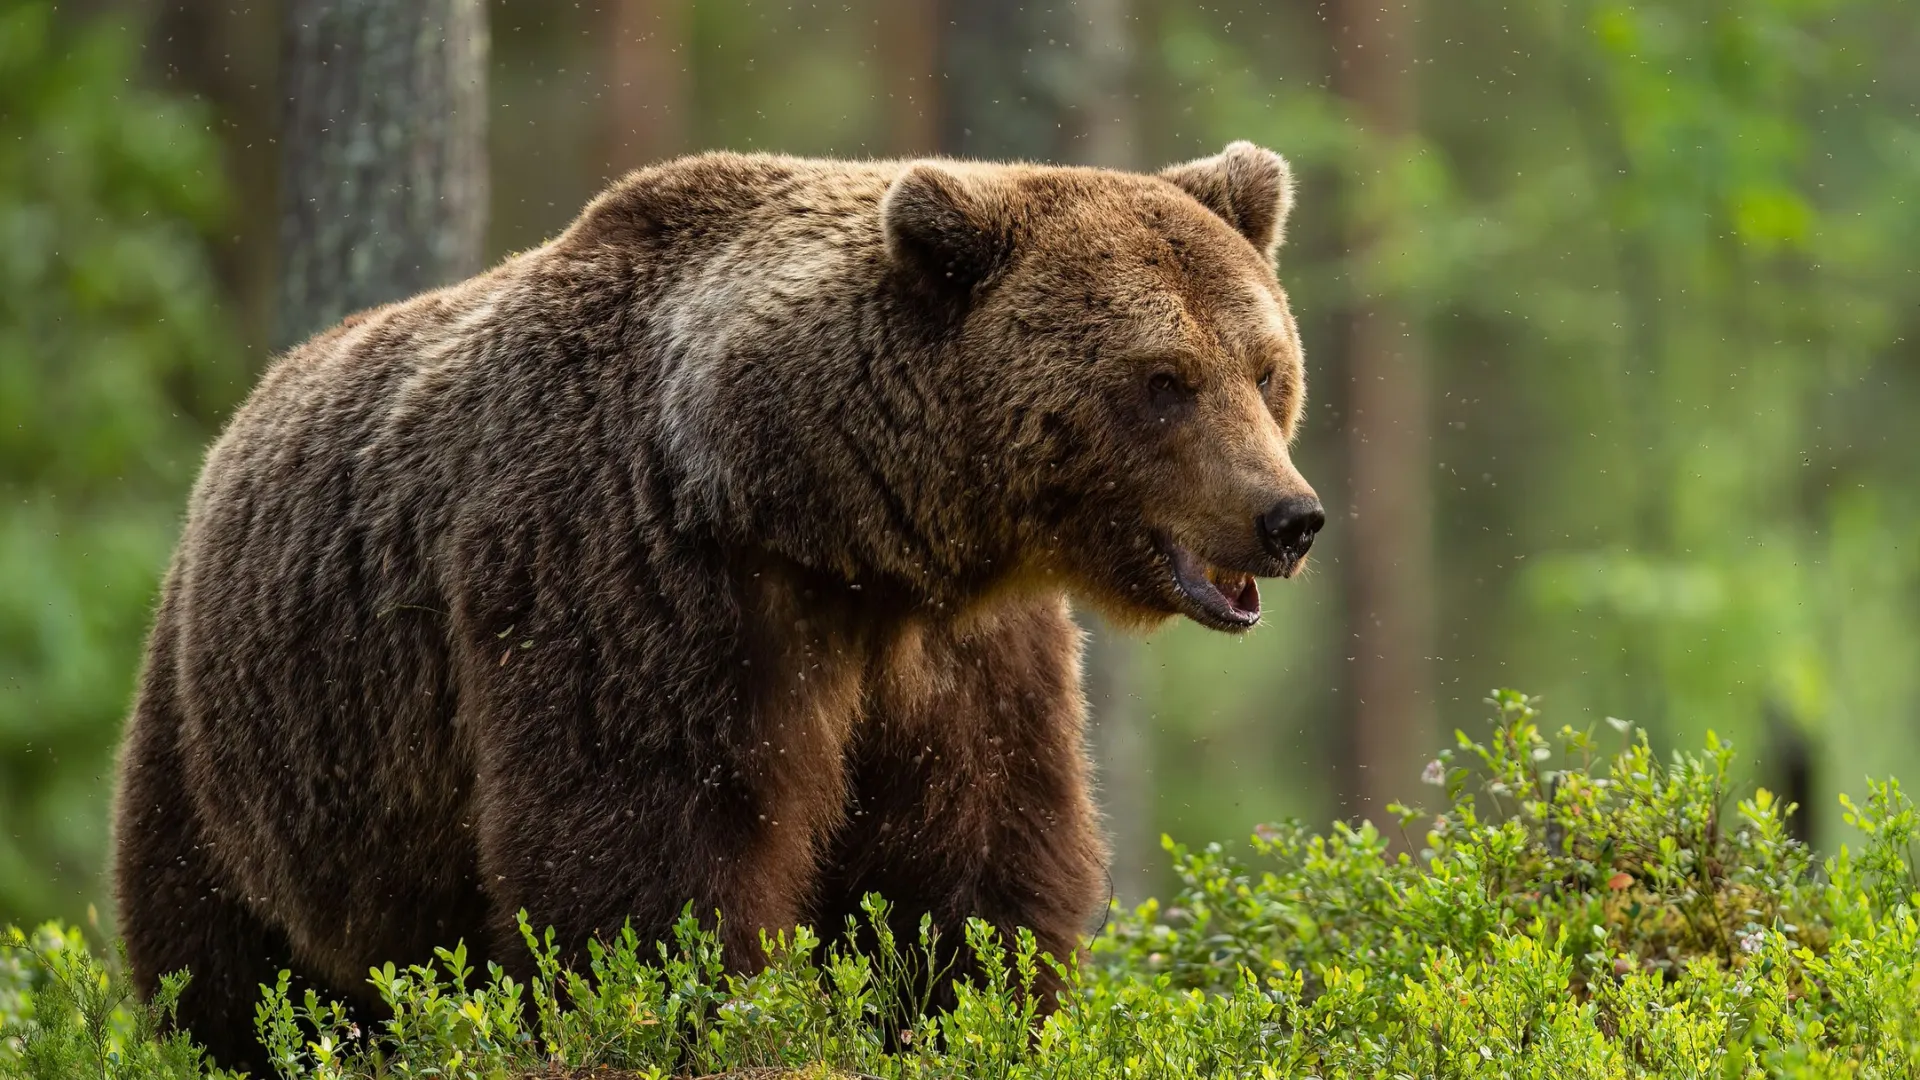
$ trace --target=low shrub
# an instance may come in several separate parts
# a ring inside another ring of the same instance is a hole
[[[1426,770],[1447,808],[1433,819],[1397,806],[1399,830],[1428,821],[1420,854],[1398,852],[1372,824],[1314,833],[1296,823],[1259,829],[1247,858],[1167,844],[1183,885],[1170,902],[1116,913],[1077,965],[1040,955],[1025,933],[1007,941],[978,922],[959,929],[981,974],[944,1013],[925,1009],[935,927],[904,943],[888,933],[881,900],[868,901],[869,947],[805,930],[763,938],[768,966],[750,979],[725,975],[717,942],[688,914],[667,943],[645,943],[630,932],[594,948],[587,972],[562,970],[550,935],[522,926],[539,974],[528,984],[470,968],[464,947],[441,950],[435,965],[375,970],[370,980],[393,1013],[369,1039],[337,1005],[266,986],[256,1022],[281,1076],[294,1080],[372,1077],[499,1078],[617,1072],[646,1077],[771,1071],[885,1077],[1913,1077],[1920,1074],[1920,892],[1913,856],[1920,818],[1894,781],[1872,784],[1864,806],[1844,805],[1866,842],[1817,864],[1785,828],[1791,811],[1763,789],[1736,800],[1729,777],[1732,749],[1710,737],[1705,752],[1660,760],[1632,728],[1543,735],[1531,700],[1503,691],[1485,739],[1462,736]],[[0,1076],[41,1080],[218,1077],[186,1039],[164,1033],[176,980],[151,1003],[133,1001],[117,964],[94,957],[77,931],[48,927],[31,936],[14,930],[0,972]],[[1028,989],[1044,964],[1061,969],[1070,987],[1043,1024]]]

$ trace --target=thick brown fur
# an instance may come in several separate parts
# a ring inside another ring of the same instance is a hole
[[[1248,523],[1275,499],[1307,490],[1286,453],[1304,389],[1298,338],[1270,263],[1289,201],[1283,161],[1239,144],[1157,178],[1093,170],[943,162],[842,163],[713,153],[634,173],[597,199],[562,236],[465,283],[352,317],[276,362],[209,455],[160,604],[121,766],[116,828],[119,915],[139,984],[190,968],[180,1019],[225,1063],[265,1070],[251,1031],[257,987],[285,966],[326,993],[362,1002],[371,965],[420,961],[457,938],[523,974],[515,912],[560,931],[570,949],[623,925],[660,936],[686,903],[722,915],[729,962],[752,968],[760,929],[810,922],[832,931],[870,889],[955,933],[966,915],[1032,928],[1051,953],[1069,955],[1106,898],[1103,845],[1088,789],[1071,593],[1132,625],[1193,611],[1167,580],[1167,537],[1249,574],[1280,572]]]

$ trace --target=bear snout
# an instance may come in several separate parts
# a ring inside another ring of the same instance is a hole
[[[1316,535],[1326,525],[1324,509],[1319,499],[1312,495],[1288,495],[1256,518],[1256,529],[1267,552],[1283,562],[1282,577],[1291,576],[1306,556]]]

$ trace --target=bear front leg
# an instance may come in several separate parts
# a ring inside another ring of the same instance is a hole
[[[855,748],[848,818],[836,837],[818,918],[823,934],[839,930],[867,892],[877,892],[893,905],[896,934],[911,942],[922,914],[930,914],[950,948],[959,946],[966,918],[980,916],[1010,936],[1016,927],[1031,928],[1041,949],[1062,961],[1074,957],[1107,897],[1106,851],[1089,791],[1078,662],[1079,635],[1060,601],[1005,611],[968,629],[936,628],[905,653],[873,690]],[[1046,970],[1037,989],[1048,1009],[1061,982]],[[950,988],[943,988],[935,1004],[951,1002]],[[957,951],[940,959],[960,961]]]
[[[488,634],[489,655],[469,674],[477,768],[475,821],[483,885],[488,895],[498,956],[518,961],[508,968],[523,975],[530,964],[515,918],[523,908],[536,933],[552,926],[569,962],[581,961],[589,939],[613,937],[628,923],[647,942],[666,938],[687,903],[705,926],[718,921],[728,967],[750,972],[765,962],[758,934],[803,923],[817,886],[820,851],[844,812],[844,744],[858,695],[852,678],[760,683],[741,673],[762,673],[772,664],[711,663],[681,682],[648,668],[645,657],[615,658],[594,650],[586,636],[519,630],[505,644]]]
[[[610,940],[629,923],[645,942],[667,939],[685,904],[710,929],[717,922],[728,968],[755,971],[764,961],[758,933],[800,925],[814,887],[819,823],[808,819],[811,799],[760,789],[686,756],[631,758],[620,769],[496,770],[482,780],[481,858],[495,922],[499,956],[520,959],[510,970],[526,970],[526,950],[516,926],[521,909],[537,933],[553,927],[569,964],[583,960],[589,939]]]

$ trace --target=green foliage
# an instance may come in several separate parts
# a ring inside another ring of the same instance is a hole
[[[1634,729],[1542,733],[1532,701],[1504,691],[1486,739],[1461,737],[1428,771],[1447,797],[1419,855],[1395,854],[1371,826],[1314,835],[1296,825],[1261,830],[1254,843],[1258,873],[1214,845],[1196,852],[1169,843],[1183,885],[1173,902],[1119,914],[1079,964],[1039,955],[1028,933],[1006,940],[977,920],[963,930],[978,975],[943,1013],[926,1010],[937,932],[923,921],[917,941],[896,941],[879,900],[868,901],[864,949],[854,933],[825,944],[808,929],[762,938],[766,966],[751,978],[726,974],[717,941],[687,912],[667,942],[644,944],[630,930],[593,948],[584,972],[563,968],[552,936],[521,923],[536,975],[524,985],[494,966],[480,979],[460,946],[439,951],[436,964],[370,973],[390,1013],[370,1039],[337,1004],[291,998],[286,977],[265,991],[256,1026],[285,1080],[410,1077],[476,1080],[609,1069],[652,1078],[770,1070],[883,1077],[1909,1077],[1920,1067],[1920,924],[1913,854],[1920,818],[1895,783],[1876,784],[1864,807],[1849,807],[1867,843],[1815,867],[1783,825],[1791,811],[1763,790],[1735,799],[1728,746],[1710,737],[1704,753],[1659,759]],[[0,1014],[8,1024],[0,1076],[193,1077],[200,1062],[183,1040],[156,1034],[179,981],[146,1006],[131,1005],[118,976],[89,957],[76,934],[47,930],[0,973]],[[1040,1022],[1033,987],[1049,967],[1067,982],[1056,1012]]]
[[[1408,317],[1431,363],[1438,623],[1447,629],[1436,697],[1448,722],[1460,724],[1476,700],[1452,691],[1509,678],[1515,670],[1567,707],[1608,701],[1644,721],[1658,746],[1694,745],[1712,728],[1764,759],[1769,712],[1811,743],[1820,846],[1851,836],[1828,810],[1834,793],[1873,775],[1920,772],[1920,727],[1888,720],[1920,711],[1920,502],[1909,479],[1920,458],[1911,411],[1919,324],[1920,125],[1911,6],[1894,0],[1537,0],[1467,0],[1423,9],[1412,76],[1418,126],[1395,139],[1369,133],[1326,85],[1328,32],[1315,21],[1200,5],[1166,4],[1159,59],[1177,85],[1163,114],[1201,148],[1244,137],[1285,149],[1302,172],[1301,207],[1281,262],[1313,343],[1339,340],[1326,316],[1361,297],[1382,297]],[[1251,644],[1294,669],[1243,709],[1221,742],[1238,749],[1280,718],[1310,732],[1345,707],[1322,687],[1344,687],[1338,638],[1293,590],[1279,590],[1274,611],[1293,632]],[[1200,722],[1188,704],[1220,693],[1219,667],[1198,652],[1161,689],[1171,754]],[[1323,462],[1338,455],[1339,424],[1309,425],[1302,459],[1332,505],[1345,501]],[[1177,807],[1221,780],[1157,770]],[[1340,410],[1339,373],[1315,364],[1316,399]],[[1259,803],[1283,806],[1294,777],[1273,776]],[[1348,251],[1356,226],[1383,238],[1373,251]],[[1335,526],[1320,541],[1337,560],[1347,535]]]
[[[1382,295],[1408,315],[1431,357],[1440,648],[1434,699],[1453,724],[1476,706],[1460,689],[1524,675],[1569,711],[1607,701],[1643,722],[1657,748],[1697,744],[1709,727],[1763,756],[1762,719],[1772,707],[1811,740],[1818,810],[1863,777],[1920,771],[1920,676],[1920,428],[1912,424],[1920,305],[1920,83],[1915,22],[1901,0],[1469,0],[1425,6],[1415,47],[1416,128],[1400,140],[1369,139],[1328,85],[1334,21],[1312,5],[1231,1],[1140,6],[1136,159],[1149,165],[1252,137],[1287,152],[1303,183],[1282,266],[1303,321],[1316,391],[1300,459],[1337,512],[1343,506],[1337,313],[1357,295]],[[161,93],[141,81],[142,27],[111,25],[47,0],[0,3],[0,582],[0,919],[77,918],[99,893],[110,763],[150,608],[201,449],[248,378],[208,265],[205,236],[273,237],[273,199],[234,200],[223,164],[254,185],[272,174],[271,112],[224,103],[226,142],[208,128],[214,111]],[[1230,642],[1188,626],[1162,634],[1128,675],[1151,715],[1157,827],[1212,837],[1255,817],[1322,813],[1332,802],[1329,760],[1352,700],[1338,574],[1268,592],[1270,631]],[[699,0],[673,42],[688,92],[681,143],[867,156],[897,108],[904,39],[874,25],[893,0],[813,7],[752,0]],[[550,236],[606,178],[607,36],[592,7],[519,0],[492,6],[496,249]],[[228,51],[225,77],[184,77],[213,96],[266,93],[275,21],[208,7],[209,50],[152,49],[184,65]],[[1821,849],[1856,836],[1828,812],[1815,817]],[[1319,543],[1330,567],[1354,533],[1336,523]],[[1386,238],[1372,251],[1346,250],[1355,225]],[[241,280],[235,303],[267,287]]]
[[[1867,807],[1851,814],[1869,840],[1858,856],[1845,847],[1816,874],[1808,851],[1785,832],[1786,807],[1763,789],[1735,801],[1729,774],[1734,751],[1709,733],[1705,753],[1659,760],[1640,731],[1612,720],[1624,745],[1603,756],[1595,732],[1563,728],[1549,740],[1529,698],[1502,691],[1494,730],[1484,742],[1464,736],[1428,768],[1428,780],[1447,789],[1447,810],[1433,819],[1421,856],[1396,855],[1371,826],[1313,836],[1296,824],[1262,831],[1255,839],[1258,875],[1214,845],[1196,853],[1169,843],[1184,887],[1165,911],[1151,902],[1096,943],[1094,954],[1112,973],[1156,977],[1170,987],[1228,994],[1253,971],[1303,1002],[1282,1026],[1330,1033],[1296,1060],[1319,1075],[1738,1076],[1905,1076],[1920,1063],[1920,943],[1912,846],[1920,826],[1896,783],[1875,784]]]
[[[237,390],[236,353],[220,311],[202,237],[223,202],[217,144],[200,112],[137,87],[138,40],[120,28],[56,19],[49,3],[19,3],[0,13],[0,361],[0,581],[0,771],[0,917],[33,919],[82,911],[96,888],[113,743],[127,702],[149,607],[174,537],[186,486],[217,413]]]
[[[181,1080],[222,1075],[205,1064],[203,1052],[182,1033],[167,1031],[179,993],[188,980],[184,974],[166,977],[151,1001],[137,1002],[123,963],[103,964],[90,953],[80,932],[49,925],[31,936],[9,927],[0,938],[0,1077],[24,1077],[39,1080]]]

